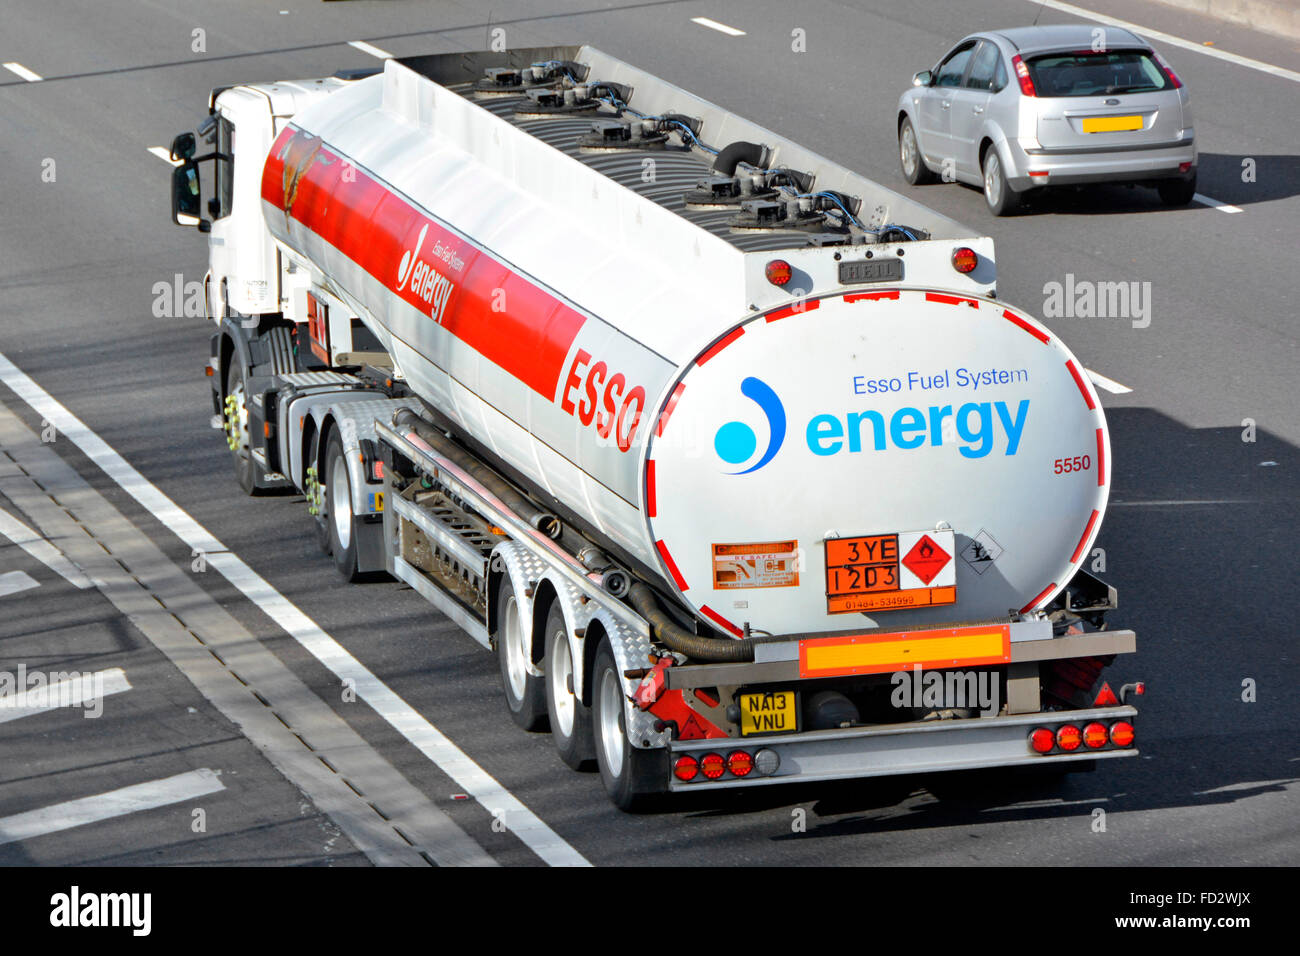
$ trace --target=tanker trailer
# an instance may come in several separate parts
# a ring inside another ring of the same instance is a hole
[[[629,810],[665,792],[1009,765],[1075,769],[1134,755],[1133,706],[1097,682],[1103,665],[1136,647],[1133,632],[1105,627],[1116,593],[1083,568],[1105,512],[1112,468],[1105,417],[1084,365],[1032,315],[996,300],[994,242],[791,141],[586,45],[392,59],[372,74],[214,90],[201,132],[216,148],[197,158],[193,133],[176,138],[173,215],[209,233],[214,423],[223,428],[245,491],[292,487],[305,493],[321,545],[347,579],[382,571],[407,583],[499,657],[507,711],[525,730],[549,729],[565,764],[596,764],[613,802]],[[202,219],[200,163],[212,162],[212,196]]]

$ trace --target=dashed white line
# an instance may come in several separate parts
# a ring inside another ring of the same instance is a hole
[[[1132,389],[1105,376],[1090,369],[1085,369],[1090,379],[1095,386],[1113,394],[1124,394],[1132,392]]]
[[[1243,211],[1240,207],[1224,203],[1196,192],[1193,197],[1194,201],[1213,208],[1228,214],[1239,213]]]
[[[32,82],[38,82],[43,79],[40,75],[16,62],[11,61],[1,64],[6,68],[23,79]]]
[[[93,588],[93,582],[75,565],[62,554],[58,549],[36,532],[4,509],[0,509],[0,534],[19,546],[32,557],[40,561],[79,589]]]
[[[356,688],[359,696],[462,789],[494,815],[501,810],[508,829],[549,865],[590,866],[586,859],[425,718],[386,685],[325,631],[141,474],[72,413],[0,353],[0,380],[71,442],[188,547],[205,553],[207,562],[340,679]]]
[[[39,583],[23,571],[14,571],[0,575],[0,599],[27,590],[39,587]],[[0,698],[0,704],[4,700]]]
[[[693,17],[690,21],[706,28],[712,29],[730,36],[745,36],[746,32],[711,19],[706,17]]]
[[[6,817],[0,819],[0,845],[17,842],[138,812],[170,805],[208,795],[226,789],[213,770],[204,768],[170,777],[131,786]]]
[[[0,723],[6,722],[65,707],[77,707],[132,688],[121,667],[91,673],[74,675],[36,687],[27,688],[17,693],[0,695]]]
[[[170,150],[164,147],[157,146],[148,147],[148,152],[168,163],[173,166],[180,166],[183,161],[171,159]]]
[[[1036,6],[1049,8],[1083,18],[1128,29],[1146,38],[1199,53],[1296,82],[1300,82],[1300,73],[1242,56],[1169,34],[1147,28],[1131,22],[1100,14],[1057,0],[1028,0]]]
[[[363,41],[355,40],[357,41],[347,41],[349,45],[361,51],[381,59],[389,59],[394,55]]]

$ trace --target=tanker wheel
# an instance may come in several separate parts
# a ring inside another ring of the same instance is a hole
[[[343,578],[350,582],[357,578],[357,548],[350,480],[341,440],[335,430],[328,438],[324,469],[323,518],[329,535],[330,549],[335,567]]]
[[[595,758],[591,710],[574,692],[575,683],[573,657],[563,614],[558,599],[552,602],[546,622],[545,643],[546,699],[548,716],[552,737],[558,753],[565,764],[574,770],[589,769]]]
[[[623,682],[607,637],[602,640],[595,659],[593,671],[592,710],[596,756],[601,778],[610,799],[619,809],[629,812],[641,812],[658,808],[667,785],[667,749],[641,749],[634,747],[627,737],[625,717]]]
[[[246,495],[254,496],[262,493],[257,483],[262,476],[261,466],[252,458],[251,437],[247,408],[248,400],[243,368],[236,354],[232,359],[226,375],[223,420],[226,440],[231,452],[238,485]]]
[[[525,731],[541,731],[546,729],[547,712],[546,693],[543,679],[529,672],[530,652],[525,643],[526,632],[522,616],[523,608],[516,596],[510,577],[508,573],[501,576],[498,593],[498,625],[496,635],[496,648],[503,684],[505,702],[514,722]]]

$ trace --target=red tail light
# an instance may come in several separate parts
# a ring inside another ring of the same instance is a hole
[[[1082,742],[1082,736],[1078,726],[1068,724],[1059,728],[1056,735],[1057,743],[1061,750],[1069,752],[1078,749]]]
[[[675,762],[674,771],[674,775],[680,780],[688,782],[694,779],[697,775],[699,771],[699,765],[697,760],[692,756],[688,755],[684,755]]]
[[[1055,737],[1050,729],[1042,728],[1037,728],[1032,733],[1029,740],[1031,748],[1036,752],[1041,753],[1046,753],[1051,751],[1055,744]]]
[[[1013,66],[1023,94],[1028,97],[1036,97],[1036,91],[1027,67],[1020,56],[1016,55],[1012,59]]]
[[[699,763],[700,768],[705,777],[710,780],[715,780],[721,777],[726,770],[726,763],[724,759],[720,754],[714,753],[709,753],[701,757]]]
[[[952,258],[952,264],[955,270],[963,274],[972,272],[976,267],[978,260],[977,254],[971,249],[967,247],[961,247],[953,251]]]
[[[792,276],[792,268],[788,262],[779,259],[770,261],[766,264],[765,273],[767,280],[777,286],[784,286],[789,282]]]
[[[1126,721],[1119,721],[1112,725],[1110,729],[1110,740],[1118,747],[1128,747],[1133,743],[1135,736],[1135,732],[1133,726]]]
[[[1107,729],[1103,724],[1096,722],[1092,722],[1085,726],[1083,733],[1084,742],[1089,749],[1098,749],[1102,747],[1107,743],[1108,737],[1108,733]]]
[[[1175,89],[1182,87],[1182,83],[1170,66],[1158,52],[1153,51],[1153,55],[1157,62],[1165,73]]]
[[[727,759],[727,768],[734,775],[738,777],[743,777],[750,773],[754,767],[754,761],[752,757],[749,753],[737,750],[731,753]]]

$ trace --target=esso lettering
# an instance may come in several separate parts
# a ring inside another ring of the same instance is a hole
[[[586,428],[594,425],[598,437],[602,439],[613,437],[620,451],[629,451],[645,409],[646,399],[645,389],[639,385],[628,389],[626,376],[620,372],[611,373],[608,364],[602,360],[592,361],[592,354],[578,348],[565,378],[560,397],[561,408],[567,414],[574,416]]]

